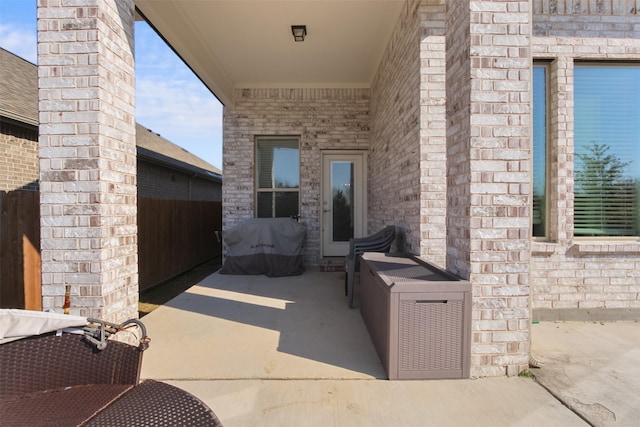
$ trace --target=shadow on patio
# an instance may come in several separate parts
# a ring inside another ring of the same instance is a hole
[[[363,379],[382,378],[386,376],[358,310],[349,310],[344,294],[344,273],[322,273],[312,268],[300,276],[269,278],[262,276],[238,276],[213,274],[144,318],[152,343],[145,357],[142,373],[143,378],[168,379]]]
[[[197,396],[213,409],[226,427],[264,426],[383,426],[466,425],[486,426],[505,425],[525,427],[547,424],[567,426],[585,426],[584,422],[533,381],[525,378],[493,378],[482,380],[394,381],[379,380],[386,377],[358,309],[349,310],[344,293],[344,273],[324,273],[311,269],[301,276],[274,278],[259,276],[234,276],[214,274],[143,318],[152,342],[144,357],[141,377],[164,380]]]

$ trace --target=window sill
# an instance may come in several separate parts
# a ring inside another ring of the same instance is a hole
[[[558,243],[539,241],[531,241],[531,254],[534,256],[547,256],[552,254],[556,252],[560,247]]]
[[[615,242],[609,241],[610,242],[602,241],[601,242],[595,241],[574,241],[573,249],[574,248],[576,254],[640,254],[640,242],[636,241],[619,241]]]

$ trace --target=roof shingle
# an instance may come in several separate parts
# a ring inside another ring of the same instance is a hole
[[[38,127],[38,99],[37,66],[0,47],[0,116]],[[189,169],[195,168],[194,172],[207,172],[206,175],[222,175],[222,171],[209,163],[141,125],[136,122],[136,142],[139,155],[170,166]]]

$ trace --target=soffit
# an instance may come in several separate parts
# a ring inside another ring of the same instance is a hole
[[[137,8],[196,74],[223,103],[228,104],[233,98],[232,93],[235,88],[293,87],[300,88],[356,88],[369,87],[405,1],[400,0],[157,0],[136,0]],[[308,34],[304,42],[294,42],[291,33],[291,25],[306,25]]]

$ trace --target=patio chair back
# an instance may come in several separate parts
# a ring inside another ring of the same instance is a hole
[[[366,237],[351,239],[349,253],[346,257],[345,262],[345,294],[347,295],[349,307],[353,307],[353,285],[354,275],[360,268],[360,262],[359,255],[368,252],[377,252],[388,253],[395,238],[395,226],[391,225],[386,227],[374,234]]]
[[[87,384],[125,384],[135,385],[139,382],[143,351],[135,346],[112,340],[104,350],[99,350],[85,339],[83,335],[71,334],[63,334],[59,336],[50,334],[30,337],[0,345],[0,378],[2,383],[0,389],[0,399],[22,395],[41,390]]]

